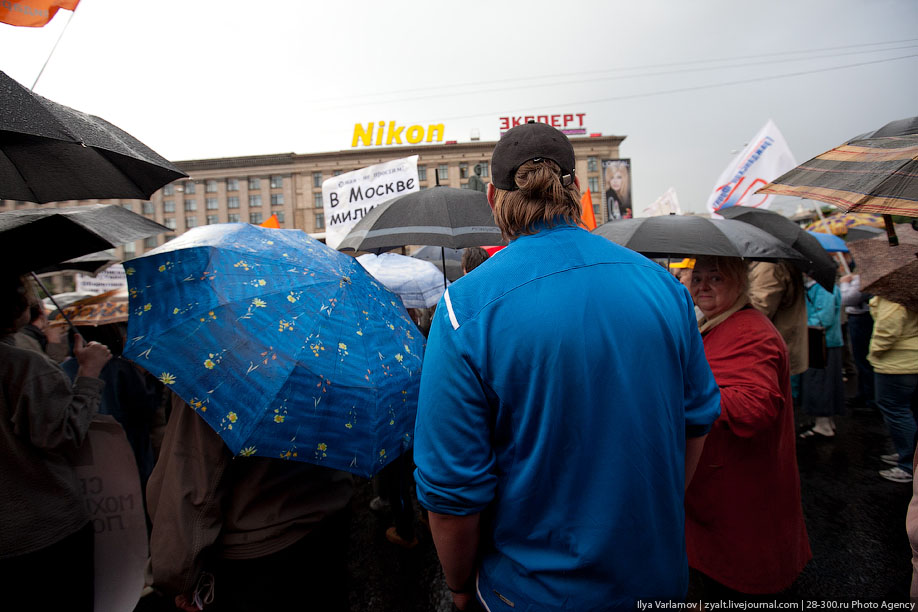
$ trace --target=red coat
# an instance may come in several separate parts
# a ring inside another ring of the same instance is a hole
[[[799,476],[796,459],[794,419],[786,345],[772,323],[755,309],[746,307],[705,333],[703,339],[706,356],[721,391],[721,414],[707,437],[697,470],[686,494],[686,536],[689,565],[732,589],[753,594],[778,592],[790,586],[812,556],[802,513]]]

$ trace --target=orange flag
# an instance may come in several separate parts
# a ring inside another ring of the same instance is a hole
[[[267,220],[260,224],[261,227],[272,228],[280,229],[280,225],[276,214],[272,214]]]
[[[588,189],[583,192],[581,200],[583,228],[591,231],[596,228],[596,223],[592,201],[591,195],[591,191]]]
[[[14,26],[41,27],[49,22],[60,8],[74,11],[80,0],[3,0],[0,4],[0,21]]]

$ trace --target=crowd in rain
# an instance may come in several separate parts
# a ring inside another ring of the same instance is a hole
[[[463,252],[463,276],[441,291],[435,306],[396,304],[375,319],[365,311],[349,332],[363,338],[376,323],[390,327],[396,348],[365,367],[346,386],[329,375],[309,384],[331,399],[337,390],[359,404],[361,389],[381,375],[408,381],[390,399],[414,419],[397,452],[380,453],[370,508],[392,518],[385,541],[404,550],[418,546],[418,529],[429,530],[453,604],[458,610],[626,610],[651,601],[774,601],[789,591],[812,557],[802,506],[796,444],[830,443],[847,410],[877,411],[887,424],[890,446],[875,449],[878,477],[900,487],[913,482],[918,388],[918,307],[913,298],[868,292],[857,250],[840,256],[830,281],[819,282],[796,263],[779,257],[749,259],[698,253],[679,261],[646,257],[583,228],[573,148],[561,131],[531,122],[507,131],[492,152],[487,198],[507,245],[492,255],[475,246]],[[181,385],[188,372],[146,370],[135,356],[145,345],[123,323],[72,330],[49,324],[49,313],[28,278],[6,274],[0,286],[0,465],[0,568],[14,606],[90,611],[94,601],[93,524],[89,520],[74,462],[96,413],[110,415],[124,428],[142,489],[149,552],[143,588],[182,610],[348,610],[348,528],[354,512],[354,475],[322,464],[337,450],[325,442],[290,447],[285,458],[260,454],[253,443],[231,449],[247,406],[228,406],[214,420],[207,389],[192,397]],[[275,359],[268,350],[245,371],[225,370],[227,397],[243,397],[241,385],[264,385]],[[281,428],[297,422],[296,412],[318,413],[321,405],[294,383],[270,417]],[[304,339],[309,354],[342,368],[359,340]],[[237,321],[258,321],[268,296],[252,298]],[[210,353],[202,367],[210,371],[234,362],[230,350]],[[184,343],[205,345],[208,311]],[[908,513],[908,537],[918,551],[917,500]],[[900,225],[900,249],[915,249],[912,226]],[[137,318],[157,309],[154,299],[138,298]],[[338,292],[323,297],[322,316],[336,308]],[[357,281],[350,267],[330,293]],[[291,290],[278,297],[294,306],[307,298]],[[282,319],[278,333],[291,333],[301,320]],[[857,395],[846,397],[845,378],[856,378]],[[169,261],[154,272],[182,276]],[[373,309],[397,294],[380,291]],[[356,418],[340,420],[370,436]],[[621,217],[630,218],[630,202],[620,202]],[[238,268],[255,265],[255,248]],[[335,410],[357,409],[344,401]]]

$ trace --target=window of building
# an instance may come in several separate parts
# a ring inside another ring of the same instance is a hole
[[[342,170],[336,170],[333,172],[333,176],[338,176],[342,174]]]
[[[197,226],[197,216],[185,216],[185,225],[186,229],[190,229]]]
[[[144,248],[147,249],[155,248],[157,245],[157,240],[158,240],[156,236],[152,236],[144,239]]]
[[[122,204],[122,206],[125,210],[132,211],[133,211],[133,205],[130,203],[126,203]]]
[[[215,224],[219,223],[219,216],[217,215],[210,214],[206,216],[206,224],[208,225]]]
[[[227,222],[230,223],[236,223],[240,222],[240,215],[235,213],[232,213],[228,214]]]
[[[172,200],[164,200],[163,203],[163,208],[164,212],[175,212],[175,202]]]
[[[419,181],[422,181],[427,180],[427,170],[426,166],[420,164],[417,168]]]
[[[147,201],[142,202],[142,210],[144,215],[150,215],[154,214],[155,210],[153,202]]]
[[[440,164],[437,169],[438,177],[441,181],[448,179],[448,165],[444,164]]]
[[[469,178],[469,168],[467,163],[464,162],[459,164],[460,179],[465,179]]]
[[[262,207],[262,196],[259,194],[249,195],[249,207]]]
[[[208,193],[217,193],[217,181],[212,179],[206,181],[205,186],[205,191]]]
[[[323,213],[315,213],[315,229],[320,230],[325,228],[325,219]]]
[[[252,224],[261,224],[263,221],[263,217],[261,212],[251,212],[249,215],[249,222]]]
[[[270,176],[270,188],[274,189],[283,187],[283,176]]]
[[[238,191],[238,180],[234,178],[226,178],[226,191]]]
[[[176,230],[176,220],[174,217],[165,218],[163,224],[168,228],[172,230]]]
[[[136,246],[134,242],[130,242],[123,245],[123,250],[124,260],[134,256],[136,253]]]
[[[313,175],[313,186],[316,187],[321,187],[322,185],[323,180],[321,172],[314,172]]]
[[[285,215],[284,211],[278,211],[274,213],[276,216],[279,223],[283,224],[285,220]]]
[[[315,199],[315,207],[317,208],[321,208],[324,206],[323,201],[323,196],[322,192],[316,192],[314,193]]]
[[[284,198],[283,194],[271,194],[270,198],[271,206],[280,206],[284,204]]]
[[[588,182],[589,190],[594,193],[599,192],[599,181],[598,177],[588,177]]]
[[[479,162],[479,164],[481,172],[481,177],[488,177],[489,175],[489,162],[485,161],[481,162]]]
[[[218,199],[214,197],[207,197],[206,200],[206,210],[218,210],[219,206]]]
[[[240,204],[239,203],[239,197],[235,196],[231,196],[227,198],[227,209],[238,209]]]
[[[189,194],[193,194],[196,192],[195,181],[185,181],[183,185],[184,189],[184,193]]]
[[[185,199],[184,202],[184,211],[195,211],[197,207],[196,200],[192,199]]]
[[[248,190],[260,190],[261,186],[260,185],[260,178],[248,178]]]
[[[587,160],[587,168],[588,172],[598,172],[598,162],[596,157],[590,156]]]
[[[175,187],[174,184],[168,184],[163,187],[163,195],[166,196],[170,196],[174,195],[174,191]]]

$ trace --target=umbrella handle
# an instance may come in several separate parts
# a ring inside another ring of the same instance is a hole
[[[884,214],[883,217],[885,227],[888,239],[889,246],[898,246],[899,242],[894,225],[890,214]]]
[[[445,260],[445,248],[441,246],[441,258],[443,271],[444,287],[444,291],[446,291],[447,287],[446,263]]]
[[[79,334],[74,325],[64,312],[63,308],[55,300],[52,295],[39,278],[35,272],[31,272],[30,274],[35,281],[52,302],[66,322],[69,326],[70,330],[72,330],[74,334]]]

